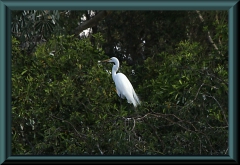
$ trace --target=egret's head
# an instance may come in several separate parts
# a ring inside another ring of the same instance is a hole
[[[119,60],[115,57],[111,57],[110,59],[104,60],[101,62],[112,62],[116,64],[118,61]]]

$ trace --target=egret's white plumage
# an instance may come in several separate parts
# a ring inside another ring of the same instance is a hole
[[[119,60],[115,57],[113,57],[107,60],[102,61],[105,62],[113,62],[114,64],[112,70],[112,77],[115,83],[118,96],[123,99],[126,98],[128,102],[129,103],[131,103],[135,106],[133,107],[137,107],[138,104],[140,104],[140,101],[137,95],[134,90],[133,86],[132,85],[128,79],[124,74],[120,73],[115,73],[118,71],[119,67]]]

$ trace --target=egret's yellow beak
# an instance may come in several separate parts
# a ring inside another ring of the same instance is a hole
[[[101,61],[102,62],[109,62],[110,59],[105,60]]]

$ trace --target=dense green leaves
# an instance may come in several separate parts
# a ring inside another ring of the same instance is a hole
[[[12,154],[33,154],[112,155],[174,155],[178,154],[191,155],[226,155],[228,150],[228,75],[227,46],[228,34],[226,12],[200,12],[204,22],[199,19],[199,13],[195,12],[131,11],[118,11],[109,16],[97,25],[99,33],[94,33],[89,37],[78,39],[71,35],[58,35],[61,33],[55,33],[56,26],[65,27],[70,23],[67,31],[71,31],[70,27],[74,27],[84,11],[74,12],[63,16],[56,11],[41,13],[48,19],[32,18],[38,32],[42,29],[46,30],[46,42],[38,45],[33,53],[29,53],[20,49],[22,41],[12,37]],[[141,101],[141,106],[134,109],[132,104],[128,104],[126,100],[121,100],[117,95],[111,73],[112,64],[104,64],[99,62],[111,56],[120,57],[120,72],[124,73],[131,82]],[[32,16],[41,15],[40,11],[28,11]],[[54,19],[62,22],[52,25]],[[212,44],[208,36],[211,36]]]

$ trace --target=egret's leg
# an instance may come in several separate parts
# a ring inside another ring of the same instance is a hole
[[[121,94],[119,95],[120,97],[119,96],[120,102],[120,106],[122,110],[122,101]]]
[[[122,109],[122,108],[121,104],[122,106],[121,101],[121,94],[118,94],[116,87],[115,90],[117,94],[117,96],[120,101],[119,100],[120,104],[120,108]]]

